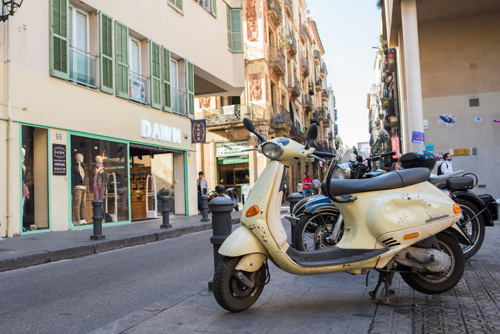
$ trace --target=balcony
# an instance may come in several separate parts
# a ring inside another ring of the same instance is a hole
[[[313,112],[310,112],[310,123],[316,123],[319,127],[320,123],[319,116],[317,111]]]
[[[300,82],[298,78],[292,75],[291,74],[288,78],[288,91],[292,93],[290,94],[293,96],[300,96],[301,93]]]
[[[300,143],[304,143],[305,141],[305,135],[300,125],[297,121],[295,121],[292,126],[289,133],[289,138],[296,141]]]
[[[273,105],[273,116],[272,116],[270,125],[273,129],[278,130],[283,130],[288,131],[292,128],[293,123],[290,112],[284,107],[281,105]]]
[[[326,89],[323,89],[321,96],[323,101],[326,102],[328,101],[328,93]]]
[[[308,57],[303,57],[301,61],[301,65],[302,73],[303,77],[308,77],[310,75],[309,66],[309,61]]]
[[[323,63],[320,68],[320,75],[322,79],[325,79],[327,74],[326,67],[324,63]]]
[[[147,78],[135,72],[129,71],[129,99],[135,102],[146,105],[147,103]]]
[[[95,61],[95,57],[86,52],[70,46],[69,49],[69,81],[82,86],[93,89],[96,89],[95,83],[96,73]]]
[[[186,116],[186,109],[184,106],[185,101],[184,97],[184,93],[175,89],[171,88],[172,111],[172,112],[180,114]]]
[[[292,30],[289,33],[290,37],[289,46],[288,44],[287,51],[288,53],[291,58],[293,58],[297,53],[297,41]]]
[[[304,26],[301,23],[300,28],[300,37],[302,40],[302,42],[305,42],[306,38],[306,34]]]
[[[259,106],[252,104],[247,105],[233,105],[216,108],[202,109],[203,116],[206,120],[208,126],[218,126],[227,124],[231,123],[242,122],[245,117],[254,120],[265,117],[265,109]]]
[[[316,80],[315,85],[316,92],[317,91],[321,91],[323,90],[322,83],[322,79],[318,77]]]
[[[316,65],[319,66],[321,65],[321,55],[319,51],[320,50],[314,50],[314,60]]]
[[[304,32],[304,33],[310,41],[312,44],[313,40],[313,37],[310,31],[307,26],[307,24],[303,26]]]
[[[293,22],[293,8],[291,0],[284,0],[284,4],[285,10],[287,14]]]
[[[323,121],[324,122],[326,118],[325,113],[325,109],[322,107],[318,108],[317,107],[315,114],[316,112],[317,118],[318,116],[319,121]]]
[[[302,104],[304,108],[305,111],[312,111],[313,109],[313,105],[311,96],[309,94],[305,94],[304,92],[302,100]]]
[[[281,7],[279,2],[275,0],[267,0],[267,3],[268,17],[272,22],[273,24],[278,25],[282,22],[283,18],[282,8]]]
[[[276,47],[269,47],[268,52],[269,50],[269,65],[277,75],[284,75],[286,71],[285,68],[286,70],[285,56],[280,48]]]

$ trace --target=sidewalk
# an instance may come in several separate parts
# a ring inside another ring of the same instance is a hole
[[[103,225],[104,240],[91,240],[90,236],[94,233],[92,228],[27,235],[11,238],[3,238],[0,242],[0,272],[44,263],[85,256],[151,242],[159,241],[205,230],[212,229],[212,222],[201,222],[201,215],[187,216],[170,217],[171,229],[160,229],[161,218],[149,220],[133,222],[129,224],[110,226]],[[232,211],[232,224],[238,224],[241,211]],[[281,207],[282,213],[288,213],[288,202]],[[212,215],[208,214],[210,219]]]

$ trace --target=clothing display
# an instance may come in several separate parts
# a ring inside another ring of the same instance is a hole
[[[92,171],[89,178],[89,183],[91,184],[90,191],[92,193],[94,193],[94,199],[98,199],[102,200],[104,197],[105,190],[107,186],[108,182],[108,177],[107,172],[102,163],[98,163],[96,162],[93,167]]]
[[[78,185],[73,188],[73,203],[72,208],[74,217],[74,221],[78,223],[79,222],[84,220],[86,197],[86,187],[82,185]]]

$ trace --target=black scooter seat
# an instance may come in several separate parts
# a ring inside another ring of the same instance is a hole
[[[411,169],[398,171],[394,170],[378,177],[363,179],[335,179],[330,181],[330,191],[333,196],[343,195],[366,192],[393,189],[400,188],[428,181],[430,174],[430,170],[426,168],[413,168]]]
[[[291,247],[289,247],[286,253],[288,256],[298,264],[304,267],[317,267],[339,265],[358,262],[382,255],[389,250],[388,248],[380,249],[342,249],[335,246],[326,250],[310,251],[298,251]]]

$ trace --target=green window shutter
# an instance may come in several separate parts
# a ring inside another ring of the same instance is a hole
[[[50,3],[50,75],[56,77],[67,80],[69,79],[68,56],[68,17],[69,7],[68,0],[51,0]]]
[[[189,118],[194,119],[194,68],[192,63],[187,60],[185,60],[186,83],[186,95],[187,115]]]
[[[149,41],[150,61],[150,79],[151,101],[151,107],[158,109],[162,109],[161,90],[162,83],[161,82],[161,62],[160,45],[151,40]]]
[[[230,7],[226,6],[227,20],[227,25],[228,43],[228,47],[231,51],[232,49],[232,40],[231,25],[232,27],[231,20],[231,11]]]
[[[183,0],[176,0],[176,6],[182,13],[183,9]]]
[[[116,83],[115,87],[116,95],[118,97],[129,99],[129,76],[128,53],[128,38],[129,34],[128,27],[117,21],[115,21],[115,41],[116,63]]]
[[[99,32],[100,50],[100,90],[106,93],[113,94],[113,50],[112,27],[112,18],[99,10],[99,16],[100,28]]]
[[[232,51],[235,52],[242,52],[243,50],[242,36],[241,21],[241,9],[232,9],[231,12],[231,21],[232,43]]]
[[[170,112],[172,111],[171,89],[170,76],[170,51],[163,46],[161,47],[162,59],[162,80],[163,90],[162,88],[163,94],[163,110]]]
[[[217,17],[217,11],[216,4],[216,0],[211,0],[211,12],[214,17]]]

